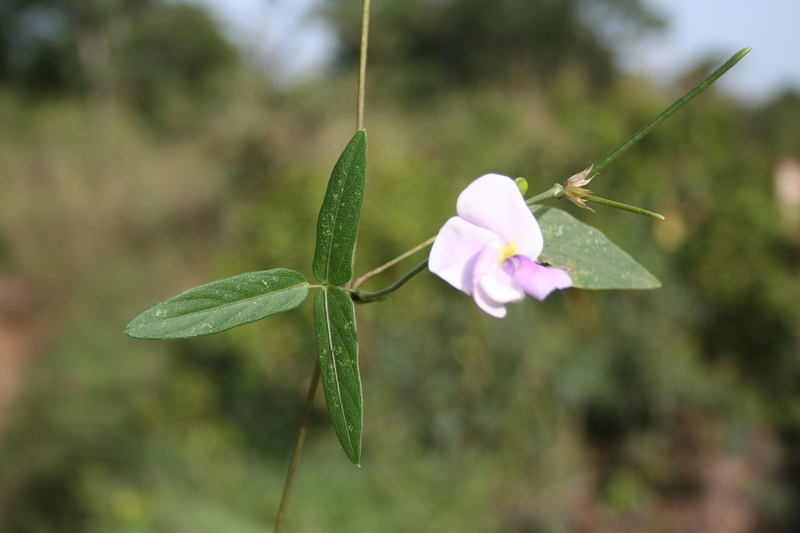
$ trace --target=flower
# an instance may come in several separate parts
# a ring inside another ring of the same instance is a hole
[[[572,279],[561,269],[543,266],[535,262],[543,248],[543,237],[537,222],[524,200],[514,181],[505,175],[487,174],[478,178],[461,193],[457,201],[457,216],[449,219],[436,237],[429,258],[429,270],[456,288],[472,296],[479,307],[490,315],[501,318],[506,314],[505,303],[522,301],[526,292],[541,301],[554,290],[572,287]]]

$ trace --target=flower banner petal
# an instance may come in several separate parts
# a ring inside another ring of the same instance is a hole
[[[501,236],[505,244],[515,243],[518,253],[534,259],[538,257],[543,248],[543,239],[541,231],[537,223],[514,181],[509,177],[497,174],[486,174],[472,182],[459,196],[457,203],[457,211],[460,217],[478,226],[492,231]]]

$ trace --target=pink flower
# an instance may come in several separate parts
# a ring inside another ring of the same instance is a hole
[[[557,268],[543,266],[535,262],[543,248],[543,238],[539,226],[512,178],[496,174],[487,174],[478,178],[461,193],[457,201],[457,216],[449,219],[441,229],[432,247],[429,259],[429,270],[456,288],[472,296],[479,307],[490,315],[501,318],[506,315],[505,303],[523,301],[525,293],[542,300],[554,290],[572,287],[572,280],[566,272]]]

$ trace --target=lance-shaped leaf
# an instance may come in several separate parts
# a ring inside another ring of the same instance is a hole
[[[549,264],[566,270],[572,279],[574,287],[599,290],[608,289],[653,289],[661,286],[660,282],[646,269],[608,239],[602,232],[578,220],[566,212],[556,208],[535,205],[531,208],[535,215],[542,231],[545,244],[544,249],[538,259]]]
[[[337,287],[329,286],[319,291],[314,297],[314,313],[317,347],[322,381],[326,399],[336,433],[347,456],[354,464],[359,464],[360,460],[363,425],[363,402],[358,360],[358,348],[354,305],[349,295]]]
[[[189,289],[142,312],[129,322],[125,331],[131,337],[143,339],[171,339],[188,338],[217,333],[295,308],[307,297],[308,285],[302,273],[282,268],[269,270],[242,274]]]
[[[366,178],[367,146],[366,132],[362,130],[356,133],[342,153],[333,170],[318,218],[316,247],[313,262],[313,272],[316,278],[323,283],[333,285],[342,285],[352,278],[352,259],[357,235]]]

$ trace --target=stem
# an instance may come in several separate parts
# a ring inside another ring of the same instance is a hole
[[[362,0],[362,20],[361,31],[360,54],[358,82],[357,117],[356,131],[361,131],[364,127],[364,113],[365,91],[368,41],[370,0]]]
[[[365,106],[367,57],[368,36],[369,30],[369,20],[370,0],[362,0],[362,19],[361,28],[360,51],[357,96],[357,109],[356,132],[360,131],[364,129],[364,110]],[[355,261],[357,244],[354,246],[351,258],[351,265],[355,265]],[[345,286],[349,288],[352,284],[352,278]]]
[[[368,272],[356,280],[352,285],[352,289],[357,289],[372,277],[382,272],[433,243],[436,237],[434,236],[422,243],[388,262],[383,265]]]
[[[529,206],[540,202],[549,199],[560,198],[561,194],[564,189],[562,185],[558,184],[554,184],[552,188],[536,196],[530,198],[526,200],[526,204]]]
[[[674,103],[663,112],[644,126],[611,152],[596,163],[594,165],[593,170],[597,172],[645,136],[653,129],[683,106],[708,87],[743,58],[753,48],[744,48],[738,52],[720,67],[688,93]]]
[[[354,291],[355,301],[358,303],[369,303],[374,301],[383,299],[387,295],[397,290],[408,281],[427,267],[428,263],[428,259],[427,258],[420,263],[399,279],[387,288],[374,292],[370,292]]]
[[[319,360],[317,358],[309,387],[300,429],[288,471],[273,533],[281,533],[291,494],[293,482],[306,436],[314,399],[320,376]],[[357,113],[356,132],[363,130],[367,52],[370,0],[362,0],[362,15],[359,72],[358,77]]]
[[[300,429],[290,464],[286,479],[283,493],[275,525],[274,533],[281,533],[283,529],[283,524],[288,505],[295,473],[298,465],[304,442],[313,405],[314,398],[319,380],[320,374],[319,360],[317,359],[309,387]]]
[[[590,195],[584,197],[583,200],[589,201],[600,204],[643,215],[662,220],[665,220],[664,216],[644,209],[614,201]]]

